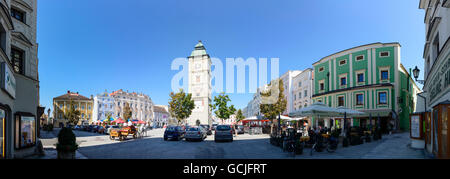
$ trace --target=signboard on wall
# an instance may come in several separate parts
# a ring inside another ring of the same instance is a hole
[[[15,98],[16,88],[16,82],[15,78],[13,74],[6,63],[4,62],[0,64],[1,68],[1,72],[0,77],[1,77],[0,82],[1,82],[0,87],[1,88],[7,92],[12,98]]]
[[[410,128],[411,138],[421,139],[419,138],[423,137],[421,135],[421,123],[420,116],[418,115],[414,115],[412,116],[411,117]]]

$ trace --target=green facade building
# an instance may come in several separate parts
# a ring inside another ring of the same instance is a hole
[[[325,57],[313,64],[315,77],[314,80],[314,89],[313,102],[321,102],[331,107],[335,108],[340,106],[365,112],[367,114],[353,118],[349,122],[354,126],[364,126],[378,121],[382,129],[386,132],[391,128],[394,129],[409,130],[409,115],[415,111],[416,94],[421,91],[414,82],[408,72],[401,63],[401,56],[400,52],[401,46],[399,43],[374,43],[351,48]],[[337,123],[326,121],[317,121],[318,124],[332,125]],[[368,120],[370,117],[372,121]]]

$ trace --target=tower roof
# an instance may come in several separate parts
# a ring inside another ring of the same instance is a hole
[[[206,50],[202,42],[203,41],[199,41],[197,45],[196,45],[194,50],[192,52],[190,56],[198,56],[207,55]]]

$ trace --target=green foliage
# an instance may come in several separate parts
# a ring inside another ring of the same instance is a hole
[[[214,112],[218,118],[222,120],[222,121],[227,119],[236,112],[234,105],[228,106],[228,102],[231,102],[231,100],[228,95],[225,95],[225,93],[221,93],[220,95],[214,97],[213,104],[210,104],[210,106]]]
[[[78,149],[78,145],[76,143],[76,137],[71,128],[68,128],[64,127],[66,128],[62,128],[58,135],[58,142],[56,146],[57,147],[57,151],[68,152],[73,152],[77,150]]]
[[[132,113],[129,103],[125,103],[124,112],[123,111],[123,116],[122,116],[125,121],[127,122],[131,119],[132,115]]]
[[[287,101],[283,93],[284,91],[284,85],[282,79],[272,81],[269,85],[269,90],[268,90],[261,92],[261,95],[262,101],[260,105],[260,110],[266,119],[270,120],[273,125],[273,120],[280,116],[282,112],[286,111]],[[272,132],[270,133],[273,133],[273,129],[272,127]],[[278,123],[282,122],[278,121]],[[280,128],[279,124],[278,127],[279,128]]]
[[[261,92],[262,100],[264,100],[260,105],[260,110],[264,115],[264,117],[272,121],[277,118],[280,114],[286,110],[287,102],[283,93],[284,91],[284,87],[283,82],[280,78],[277,84],[277,81],[272,81],[269,85],[269,90]]]
[[[180,92],[176,93],[172,92],[170,93],[169,106],[169,113],[174,117],[177,119],[178,123],[182,122],[191,115],[192,111],[195,107],[194,101],[192,99],[192,94],[187,94],[182,90],[184,89],[180,89]]]
[[[243,120],[244,118],[245,120],[245,116],[243,114],[241,109],[240,108],[237,112],[236,117],[237,122],[239,122]]]
[[[77,125],[80,119],[81,112],[75,108],[75,105],[73,101],[71,100],[70,99],[69,106],[64,113],[64,117],[69,120],[67,122],[73,125]]]

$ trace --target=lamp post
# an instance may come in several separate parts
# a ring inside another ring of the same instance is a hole
[[[418,69],[417,65],[414,70],[413,68],[413,74],[416,81],[417,82],[421,84],[424,84],[426,82],[423,80],[419,80],[417,79],[420,73],[420,69]]]

